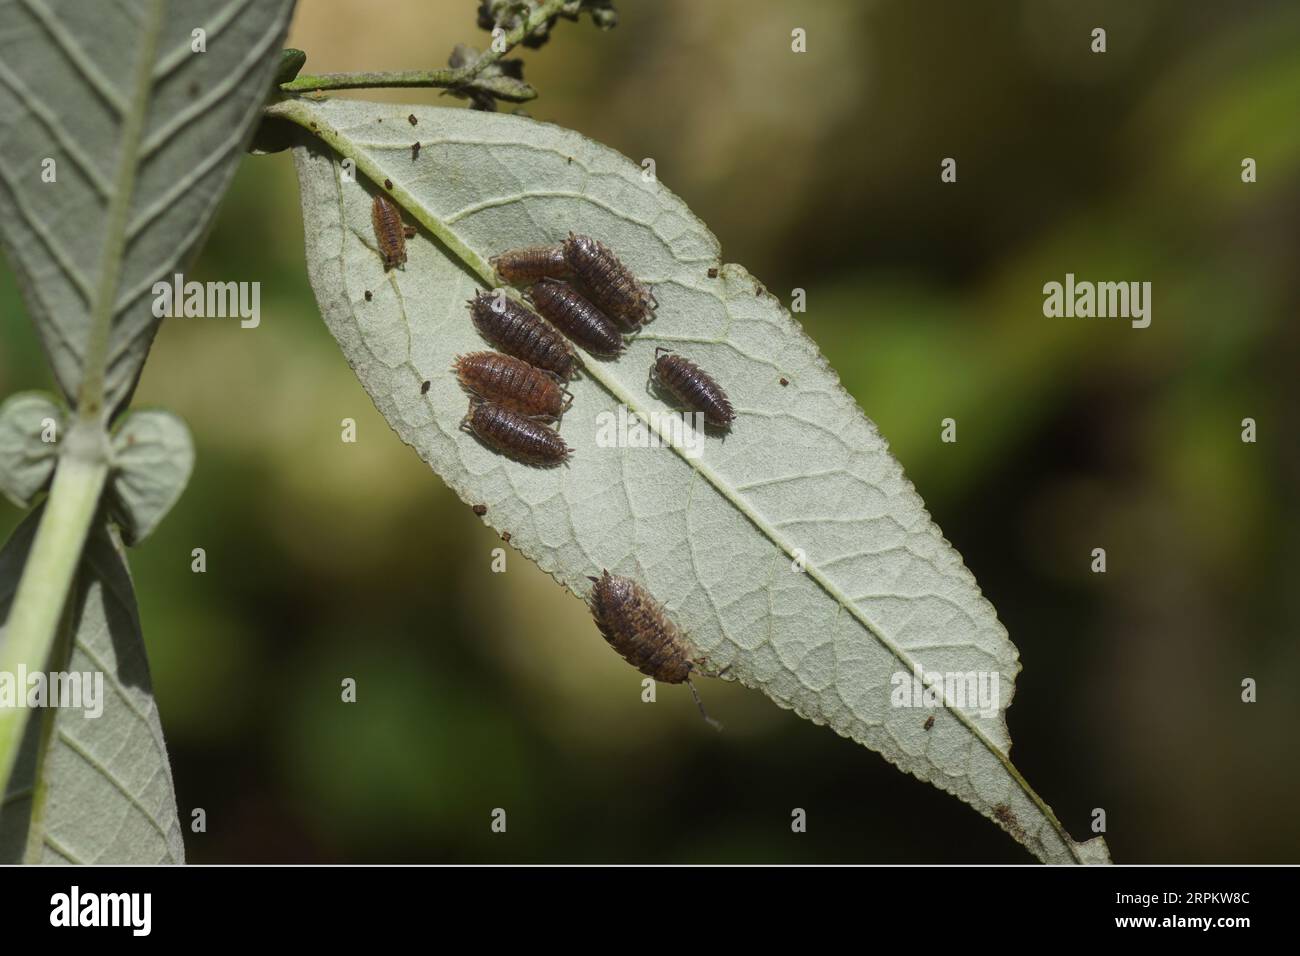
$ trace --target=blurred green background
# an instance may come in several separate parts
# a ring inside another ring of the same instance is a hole
[[[1009,717],[1017,765],[1079,839],[1102,806],[1117,862],[1300,862],[1298,650],[1300,335],[1300,7],[1290,2],[836,1],[622,2],[616,31],[561,22],[549,46],[522,54],[540,96],[527,110],[642,159],[712,227],[725,251],[774,290],[807,289],[806,327],[884,436],[1007,625],[1024,664]],[[135,400],[182,414],[197,439],[198,465],[185,497],[131,561],[183,818],[205,807],[209,832],[186,835],[191,862],[751,861],[1026,862],[1030,856],[971,809],[752,692],[706,680],[700,690],[727,730],[718,736],[700,721],[684,688],[661,687],[656,707],[639,703],[639,676],[602,644],[582,604],[512,551],[507,575],[488,569],[497,540],[393,434],[371,406],[320,319],[305,274],[297,190],[288,154],[246,158],[192,278],[262,282],[262,323],[164,321]],[[458,40],[485,46],[470,0],[301,0],[288,44],[307,50],[309,72],[439,66]],[[1083,279],[1152,281],[1153,325],[1139,332],[1123,321],[1043,318],[1041,287],[1069,271]],[[0,266],[0,395],[52,384],[8,268]],[[338,703],[342,677],[359,680],[359,704]],[[507,808],[508,836],[489,833],[491,808]],[[958,444],[939,443],[940,418],[958,419]],[[431,92],[369,96],[458,105]],[[808,834],[789,832],[791,807],[808,810]],[[1090,550],[1107,548],[1109,573],[1090,574]],[[1089,52],[1092,27],[1108,28],[1108,53]],[[958,158],[958,183],[940,183],[939,161]],[[358,420],[359,443],[339,442],[341,418]],[[1258,680],[1259,703],[1240,703],[1242,678]],[[190,573],[191,548],[207,549],[207,574]],[[790,53],[792,28],[807,29],[808,53]],[[1240,442],[1245,416],[1258,420],[1258,444]],[[1258,183],[1240,182],[1245,156],[1258,161]],[[0,502],[0,533],[21,516]]]

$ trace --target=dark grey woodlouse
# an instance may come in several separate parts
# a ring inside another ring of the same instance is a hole
[[[562,464],[571,456],[571,450],[557,432],[542,423],[495,402],[473,401],[462,423],[462,428],[474,434],[486,445],[516,460],[537,466],[550,467]]]
[[[568,381],[572,376],[576,359],[571,347],[562,334],[520,302],[498,293],[479,292],[469,303],[472,321],[485,339],[502,351],[521,359],[535,367],[551,371]]]
[[[702,714],[713,726],[719,726],[709,718],[690,678],[697,662],[685,637],[658,602],[640,585],[629,578],[612,575],[607,569],[598,577],[589,578],[594,584],[589,600],[589,606],[598,629],[613,649],[640,672],[658,681],[672,684],[687,683]]]
[[[650,318],[658,304],[653,294],[607,246],[588,236],[581,236],[570,233],[562,245],[565,259],[572,274],[590,294],[592,301],[606,314],[626,330],[633,331]]]
[[[553,420],[558,419],[570,405],[572,397],[564,387],[561,379],[553,372],[537,368],[518,358],[493,351],[482,351],[456,357],[453,369],[464,388],[486,400],[496,402],[523,414]]]
[[[663,347],[656,348],[656,359],[652,369],[653,377],[683,404],[696,411],[702,412],[706,423],[719,427],[728,427],[735,418],[735,412],[725,392],[710,375],[693,362]]]
[[[622,352],[624,345],[620,332],[607,316],[566,282],[546,277],[529,288],[528,296],[541,315],[578,345],[595,355],[606,357],[614,356]]]
[[[568,276],[569,270],[562,245],[556,244],[547,246],[531,246],[507,251],[491,259],[490,264],[503,282],[513,285],[528,285],[543,278],[563,278]]]

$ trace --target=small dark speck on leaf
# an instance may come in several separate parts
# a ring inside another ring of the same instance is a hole
[[[314,121],[309,124],[311,129],[317,129],[317,125]]]
[[[572,164],[573,160],[573,156],[572,158],[571,156],[567,158],[567,162],[568,164]]]
[[[188,92],[191,97],[198,95],[201,89],[199,82],[191,82],[188,87]]]
[[[779,380],[780,385],[784,387],[789,385],[789,380],[782,376]]]
[[[1023,839],[1024,835],[1024,831],[1015,814],[1007,804],[1003,803],[999,803],[993,807],[994,816],[1010,831],[1019,839]]]
[[[483,504],[476,504],[472,506],[474,514],[481,517],[487,513],[487,506]]]
[[[373,297],[373,293],[369,290],[365,290],[364,297],[366,301],[371,301]]]
[[[925,720],[923,727],[924,730],[929,731],[933,726],[935,722],[935,717],[932,715]]]
[[[408,122],[413,126],[417,125],[418,121],[417,117],[413,113],[408,116]]]
[[[411,147],[411,158],[413,162],[418,158],[420,151],[422,145],[418,142],[414,142]]]
[[[717,278],[718,274],[717,268],[710,268],[707,272],[708,278]]]
[[[507,531],[503,531],[501,535],[501,540],[507,543],[509,543],[511,539],[511,534]]]
[[[386,189],[391,190],[393,187],[391,180],[386,178],[384,181],[384,185]]]
[[[426,394],[430,389],[431,385],[430,381],[427,380],[422,383],[421,388],[421,395]]]

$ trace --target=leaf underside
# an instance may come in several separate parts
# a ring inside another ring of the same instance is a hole
[[[183,270],[202,241],[248,141],[274,71],[293,0],[149,0],[128,4],[49,0],[0,0],[0,236],[64,398],[75,403],[86,368],[95,315],[112,315],[103,368],[105,406],[111,411],[123,405],[134,386],[160,320],[152,314],[153,284]],[[137,57],[153,52],[155,66],[147,77],[137,71]],[[192,30],[205,29],[206,52],[192,52]]]
[[[394,430],[468,503],[488,505],[484,520],[573,593],[584,597],[601,568],[634,577],[662,602],[707,660],[706,670],[760,690],[779,704],[867,746],[899,767],[966,801],[1047,862],[1105,862],[1104,842],[1075,843],[1009,763],[1005,713],[1019,668],[1017,651],[956,552],[940,533],[883,440],[787,310],[741,267],[720,263],[718,242],[677,197],[624,157],[573,132],[515,116],[358,102],[304,100],[282,105],[282,114],[317,135],[295,149],[303,206],[309,275],[325,320],[368,393]],[[567,467],[535,469],[493,453],[459,428],[468,401],[449,369],[456,354],[487,348],[470,323],[465,302],[493,282],[486,259],[508,248],[560,241],[570,230],[595,236],[613,248],[657,296],[657,316],[616,361],[587,357],[559,432],[575,452]],[[672,348],[709,370],[728,392],[739,416],[725,439],[711,434],[697,461],[671,448],[599,448],[597,416],[625,405],[637,415],[672,411],[646,383],[657,345]],[[997,672],[1001,706],[989,716],[950,705],[934,709],[890,707],[891,677],[918,665],[928,672]],[[370,223],[371,197],[386,178],[408,217],[426,227],[409,244],[406,267],[385,272]],[[368,175],[346,176],[340,152]],[[794,570],[795,553],[804,555],[805,571]]]
[[[153,314],[154,284],[184,269],[204,237],[266,101],[293,0],[139,0],[129,3],[86,3],[79,0],[0,0],[0,237],[64,399],[85,419],[102,420],[127,404],[160,320]],[[74,670],[104,671],[106,712],[98,720],[46,709],[28,723],[28,734],[0,814],[0,859],[121,863],[184,861],[174,797],[126,564],[104,530],[92,530],[66,611],[61,660]],[[165,441],[119,450],[116,498],[137,538],[148,532],[174,498],[189,468],[173,427],[150,432]],[[0,590],[7,610],[35,524],[31,515],[6,551]],[[48,477],[35,465],[4,476],[8,492],[23,500]],[[24,448],[34,450],[30,408],[17,429]],[[195,50],[196,31],[202,30],[203,50]]]
[[[91,532],[49,669],[74,674],[102,674],[102,714],[92,718],[75,708],[47,708],[33,711],[14,773],[0,805],[0,863],[184,863],[184,850],[169,762],[152,690],[131,580],[120,548],[102,528]],[[24,520],[0,554],[0,620],[4,622],[41,513],[39,508]]]

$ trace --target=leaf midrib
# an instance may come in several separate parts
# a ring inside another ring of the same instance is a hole
[[[131,97],[122,119],[113,189],[106,215],[97,286],[78,396],[78,414],[83,420],[100,419],[104,410],[106,364],[116,296],[127,237],[128,215],[133,200],[139,148],[151,98],[153,70],[164,18],[164,0],[151,0],[143,30],[136,64]]]

